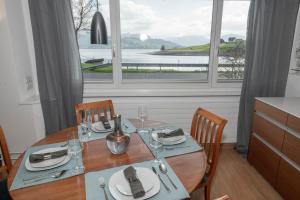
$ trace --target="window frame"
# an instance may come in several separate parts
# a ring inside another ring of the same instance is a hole
[[[137,80],[122,80],[122,73],[121,63],[122,59],[121,38],[120,4],[120,0],[109,0],[112,46],[111,50],[112,58],[113,76],[112,80],[84,80],[84,97],[109,96],[195,96],[234,95],[239,95],[241,90],[242,80],[231,80],[222,82],[218,81],[218,74],[217,70],[218,66],[218,54],[221,35],[223,7],[223,2],[227,0],[213,0],[212,19],[211,28],[210,45],[211,45],[210,49],[208,73],[208,81],[194,80],[159,80],[155,79]],[[238,1],[250,1],[248,0],[235,0]]]

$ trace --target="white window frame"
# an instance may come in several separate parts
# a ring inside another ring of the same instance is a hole
[[[217,70],[218,64],[218,51],[220,43],[222,20],[223,2],[226,0],[213,0],[212,20],[211,29],[211,43],[208,73],[208,81],[180,80],[122,80],[122,75],[121,62],[122,58],[121,45],[121,34],[120,11],[120,0],[109,0],[111,26],[112,48],[113,78],[112,80],[88,80],[84,81],[84,97],[98,97],[127,96],[217,96],[221,95],[230,96],[238,96],[240,93],[242,81],[218,82],[218,74]]]

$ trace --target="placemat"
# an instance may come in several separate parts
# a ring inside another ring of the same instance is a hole
[[[41,171],[37,171],[33,172],[26,169],[25,164],[25,162],[29,155],[34,152],[38,151],[42,149],[53,147],[59,147],[67,143],[65,142],[59,142],[61,143],[56,143],[45,145],[30,147],[26,152],[20,165],[12,184],[10,188],[10,190],[15,190],[21,188],[37,185],[54,181],[78,175],[83,173],[83,171],[75,174],[73,169],[76,165],[76,160],[72,157],[70,161],[67,163],[61,166],[52,169]],[[62,170],[67,170],[65,174],[62,176],[58,178],[51,178],[50,175],[54,175],[52,173],[61,171]],[[24,181],[24,179],[29,179],[35,177],[40,177],[42,176],[46,176],[45,179],[37,181]],[[80,165],[83,165],[82,160],[82,154],[80,154],[78,160]]]
[[[186,154],[203,150],[203,147],[198,144],[190,135],[186,135],[186,141],[182,143],[174,145],[164,145],[158,152],[158,157],[161,158],[171,157],[174,156]],[[155,154],[153,148],[152,149],[149,143],[150,141],[150,137],[149,133],[139,133],[144,142],[153,154],[154,156]]]
[[[98,180],[102,176],[105,180],[106,185],[105,189],[108,195],[109,200],[113,200],[114,199],[110,193],[108,186],[108,183],[111,176],[118,171],[126,168],[130,165],[125,165],[123,166],[117,167],[99,171],[95,172],[90,172],[85,174],[86,197],[87,200],[105,199],[104,193],[102,188],[100,188]],[[168,170],[168,174],[177,187],[179,189],[175,190],[166,176],[159,171],[158,167],[156,167],[157,172],[158,172],[163,180],[168,186],[171,190],[171,192],[167,191],[162,184],[161,184],[159,193],[148,199],[155,200],[161,200],[165,199],[172,200],[178,200],[182,199],[189,198],[189,194],[177,176],[164,158],[162,161],[166,166]],[[150,169],[153,165],[153,160],[148,161],[143,161],[145,162],[131,164],[131,166],[138,167],[145,167]]]
[[[94,140],[106,138],[106,136],[110,133],[100,133],[90,132],[90,136],[89,137],[87,132],[86,135],[84,135],[82,134],[82,130],[80,126],[79,124],[78,129],[78,138],[82,141],[86,142]],[[124,118],[121,119],[122,125],[122,129],[125,134],[128,134],[135,133],[137,129],[136,128],[128,119]]]

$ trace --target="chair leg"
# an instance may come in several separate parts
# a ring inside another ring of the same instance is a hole
[[[207,184],[204,189],[205,189],[205,200],[210,200],[210,195],[211,185],[209,184]]]

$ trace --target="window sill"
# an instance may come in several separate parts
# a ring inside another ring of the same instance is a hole
[[[219,88],[197,89],[126,89],[118,89],[112,88],[114,89],[97,89],[86,91],[84,93],[84,98],[110,97],[195,97],[216,96],[240,96],[241,90],[241,88]]]

